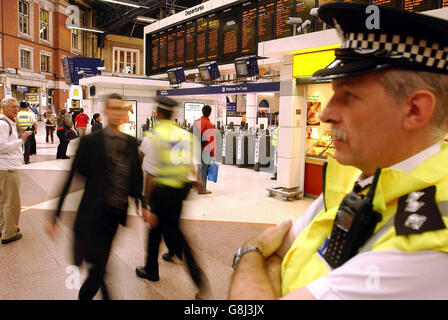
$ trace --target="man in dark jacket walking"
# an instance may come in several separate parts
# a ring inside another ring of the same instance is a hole
[[[118,128],[126,114],[123,105],[122,97],[116,94],[107,96],[104,113],[108,120],[108,127],[89,135],[82,137],[67,181],[65,185],[49,232],[54,232],[56,219],[59,215],[73,176],[79,174],[85,177],[85,190],[77,214],[74,226],[74,264],[79,267],[84,260],[91,264],[88,277],[80,289],[79,300],[92,300],[100,287],[104,300],[109,298],[104,281],[106,266],[115,234],[119,224],[125,225],[128,206],[128,196],[143,200],[142,193],[143,175],[139,160],[137,140],[133,137],[120,132]]]

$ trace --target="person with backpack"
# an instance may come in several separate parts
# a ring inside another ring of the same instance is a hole
[[[7,244],[14,241],[20,240],[23,236],[19,232],[18,226],[19,222],[21,204],[20,197],[20,177],[18,169],[23,163],[23,159],[21,147],[28,139],[33,131],[24,131],[19,138],[16,125],[16,119],[19,108],[19,102],[14,98],[8,97],[2,100],[1,105],[3,112],[0,116],[0,235],[2,240],[2,244]]]

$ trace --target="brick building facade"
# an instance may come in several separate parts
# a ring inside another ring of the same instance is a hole
[[[55,108],[56,113],[65,106],[70,92],[70,87],[64,81],[61,59],[66,56],[71,57],[78,55],[86,55],[88,49],[84,42],[87,37],[81,30],[73,31],[65,26],[69,18],[73,15],[69,3],[64,0],[1,0],[0,15],[0,98],[7,96],[16,97],[19,101],[26,100],[33,104],[39,104],[41,114],[51,103]],[[82,7],[80,11],[82,25],[87,18],[91,18],[91,12],[86,14]],[[94,46],[92,41],[89,47]]]

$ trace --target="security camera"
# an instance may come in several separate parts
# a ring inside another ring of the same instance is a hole
[[[297,28],[297,32],[300,32],[298,33],[302,32],[311,25],[311,21],[309,20],[307,20]]]
[[[302,23],[302,19],[299,17],[288,17],[286,20],[286,24],[293,25],[301,24]]]
[[[320,8],[312,8],[310,11],[310,15],[314,16],[318,16],[318,9]]]

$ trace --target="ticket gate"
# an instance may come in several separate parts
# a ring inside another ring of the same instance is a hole
[[[242,133],[237,136],[237,167],[249,167],[254,165],[255,156],[254,158],[255,149],[256,133],[246,132],[248,133]]]
[[[223,138],[222,159],[222,163],[225,164],[229,164],[236,165],[237,163],[237,144],[236,139],[238,135],[239,134],[231,131],[226,131]]]
[[[274,148],[271,143],[271,136],[266,134],[264,130],[258,134],[256,140],[255,145],[255,149],[254,170],[259,171],[261,167],[269,167],[274,165]]]

